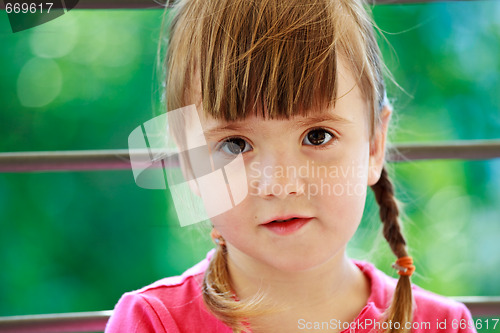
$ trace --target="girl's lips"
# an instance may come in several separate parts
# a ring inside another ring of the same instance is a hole
[[[285,219],[282,218],[273,220],[269,222],[260,225],[276,234],[281,235],[288,235],[293,233],[301,228],[311,220],[314,219],[311,217],[294,217]]]

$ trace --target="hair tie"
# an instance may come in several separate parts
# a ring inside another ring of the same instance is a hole
[[[397,270],[399,275],[406,276],[411,276],[415,270],[415,266],[413,265],[413,261],[412,257],[408,256],[398,258],[394,264],[393,263],[392,267]]]
[[[223,238],[218,231],[214,228],[213,228],[211,232],[211,237],[212,239],[216,245],[224,246],[225,244],[225,242]]]

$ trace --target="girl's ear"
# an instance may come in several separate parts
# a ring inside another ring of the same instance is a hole
[[[370,143],[369,173],[368,174],[368,185],[371,186],[377,183],[380,177],[385,161],[385,149],[388,126],[391,116],[392,112],[392,108],[386,104],[382,110],[380,115],[381,119],[381,124],[376,128]]]

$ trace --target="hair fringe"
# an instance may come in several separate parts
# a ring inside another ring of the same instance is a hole
[[[296,114],[307,115],[315,109],[333,105],[341,96],[337,96],[337,59],[341,58],[346,61],[368,103],[371,121],[371,132],[379,122],[380,104],[383,99],[385,89],[378,45],[373,34],[373,23],[363,7],[363,0],[314,1],[294,0],[282,1],[278,0],[257,2],[243,0],[185,1],[178,2],[172,11],[171,30],[166,66],[167,91],[166,98],[168,111],[192,104],[202,105],[205,112],[217,119],[230,120],[245,119],[249,114],[272,118],[287,118]],[[192,91],[201,92],[201,100],[191,100]]]
[[[383,167],[379,181],[372,187],[380,212],[380,218],[383,224],[383,233],[393,253],[399,258],[408,256],[406,248],[406,242],[402,234],[399,219],[399,209],[394,194],[394,189],[385,167]],[[389,325],[385,333],[410,333],[412,329],[406,329],[406,323],[412,322],[413,312],[413,298],[410,277],[400,275],[392,299],[391,304],[384,314],[384,320],[389,323],[399,323],[399,329],[395,328],[394,325]]]

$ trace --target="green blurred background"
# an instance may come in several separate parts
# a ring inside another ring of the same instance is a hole
[[[194,226],[182,228],[176,223],[170,195],[165,191],[142,189],[136,186],[130,169],[117,171],[14,173],[0,174],[0,316],[112,309],[122,292],[139,288],[163,277],[180,273],[203,258],[211,245],[207,231]],[[127,137],[135,127],[152,118],[158,88],[154,74],[157,47],[163,12],[159,10],[73,10],[59,18],[36,28],[12,34],[5,11],[0,11],[0,152],[105,149],[127,149]],[[373,8],[375,19],[385,37],[380,42],[387,64],[404,91],[390,84],[389,88],[396,110],[392,142],[428,142],[500,138],[500,1],[481,1],[411,5],[381,5]],[[405,212],[405,231],[418,268],[414,282],[432,291],[445,295],[500,295],[500,212],[500,159],[486,161],[437,161],[393,163],[391,167]],[[394,259],[382,237],[376,207],[370,194],[361,228],[350,244],[349,252],[355,258],[373,261],[380,269],[394,276],[390,266]]]

